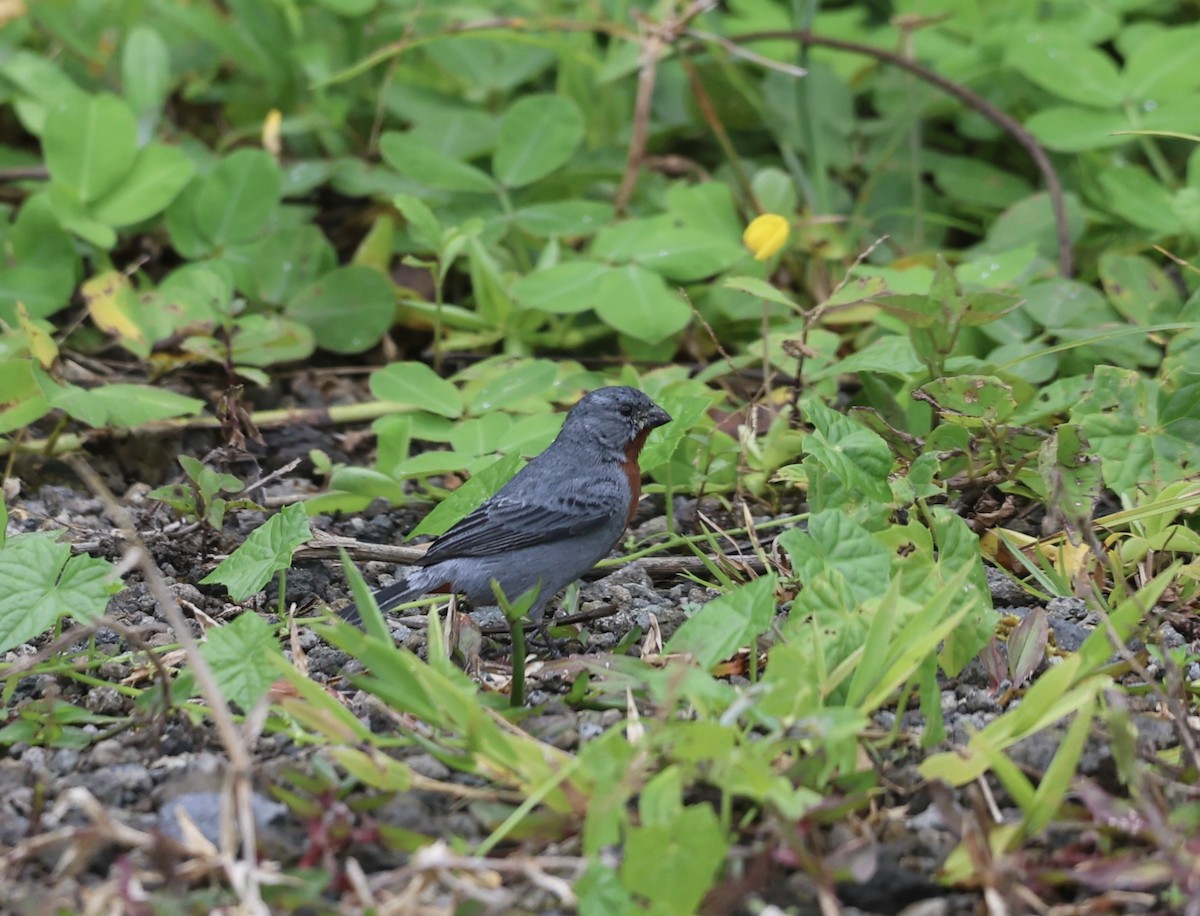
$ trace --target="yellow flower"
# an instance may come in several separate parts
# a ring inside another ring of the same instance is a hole
[[[755,260],[764,260],[781,250],[788,240],[790,229],[788,221],[782,216],[772,213],[766,213],[755,218],[746,228],[743,234],[743,242],[754,256]]]

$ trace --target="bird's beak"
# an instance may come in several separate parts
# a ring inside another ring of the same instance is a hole
[[[660,427],[668,423],[672,420],[671,416],[664,410],[655,404],[647,413],[643,415],[641,425],[642,429],[651,430]]]

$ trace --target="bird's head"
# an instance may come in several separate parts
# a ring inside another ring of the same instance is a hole
[[[669,422],[671,417],[642,392],[628,386],[613,386],[598,389],[586,394],[569,412],[560,435],[568,435],[572,438],[597,444],[606,452],[619,452],[626,457],[632,447],[635,458],[649,432]]]

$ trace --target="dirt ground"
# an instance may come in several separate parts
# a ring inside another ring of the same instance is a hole
[[[180,912],[201,912],[227,898],[203,881],[189,880],[172,857],[169,838],[180,834],[173,810],[184,805],[202,832],[215,840],[224,757],[207,720],[163,709],[160,691],[150,688],[136,701],[112,685],[153,686],[157,675],[140,654],[99,666],[85,678],[45,672],[20,676],[7,709],[9,722],[30,704],[55,698],[112,719],[110,724],[85,724],[73,740],[0,744],[0,895],[5,913],[85,912],[115,895],[130,912],[158,912],[166,899]],[[825,838],[826,849],[866,844],[859,881],[844,881],[835,889],[847,912],[931,914],[976,913],[982,903],[978,893],[948,890],[937,881],[938,870],[958,839],[962,817],[986,805],[1013,817],[1012,803],[995,782],[987,799],[977,789],[940,796],[919,777],[921,716],[910,710],[899,725],[899,739],[877,763],[880,791],[869,811],[855,812]],[[372,841],[370,829],[336,844],[314,840],[313,821],[271,793],[281,787],[312,794],[341,812],[343,826],[383,825],[468,844],[488,835],[485,809],[418,789],[395,796],[365,819],[348,800],[322,794],[303,778],[321,779],[314,752],[281,734],[267,734],[252,746],[263,859],[291,868],[354,856],[366,874],[401,867],[408,858]],[[219,587],[196,584],[264,517],[253,511],[234,511],[221,534],[179,519],[171,509],[145,497],[149,487],[179,479],[175,454],[209,455],[217,442],[209,433],[190,433],[98,443],[89,459],[134,515],[141,535],[200,634],[204,615],[222,623],[242,612]],[[567,642],[567,654],[536,671],[531,701],[538,709],[521,724],[541,738],[570,751],[622,717],[622,710],[574,710],[562,701],[573,656],[610,652],[635,626],[648,631],[652,614],[666,639],[685,617],[686,609],[716,594],[678,576],[655,579],[636,564],[583,584],[578,609],[584,613],[608,606],[612,612],[587,623],[582,640]],[[9,533],[55,530],[76,548],[119,562],[123,549],[100,503],[58,462],[22,458],[13,468],[21,490],[10,504]],[[351,710],[374,730],[393,729],[393,721],[345,680],[357,664],[303,626],[303,618],[348,597],[341,570],[334,561],[302,560],[287,578],[287,602],[297,607],[299,641],[312,679],[344,694]],[[750,854],[741,879],[729,881],[710,902],[711,912],[751,913],[769,905],[791,913],[818,913],[818,892],[802,870]],[[176,642],[140,577],[132,572],[108,611],[117,626],[94,633],[95,650],[117,659],[131,649]],[[978,661],[943,686],[942,704],[950,747],[1000,713],[1017,696],[994,683]],[[225,468],[248,481],[267,474],[315,446],[342,456],[342,440],[319,428],[271,430],[257,460],[225,452]],[[315,517],[313,529],[375,543],[398,543],[428,506],[393,509],[377,505],[354,517]],[[536,882],[511,874],[482,907],[485,912],[556,911],[556,897]],[[1095,623],[1080,600],[1052,601],[1048,609],[1058,648],[1076,648]],[[1118,791],[1110,746],[1102,734],[1093,734],[1079,769],[1110,791]],[[1044,769],[1058,745],[1059,733],[1050,730],[1016,748],[1012,757],[1032,774]],[[306,462],[254,496],[278,504],[315,487]],[[1173,731],[1148,702],[1133,713],[1146,749],[1174,744]],[[1005,575],[991,575],[996,606],[1018,618],[1029,611],[1027,598]],[[428,912],[449,911],[462,899],[461,888],[435,881],[424,899]],[[414,749],[407,760],[416,771],[440,780],[458,778],[433,756]],[[634,523],[638,534],[663,530],[662,505],[649,501]],[[396,621],[396,641],[423,652],[424,629]],[[36,656],[53,640],[50,634],[4,655],[7,664]],[[504,666],[504,639],[484,637],[482,663]],[[273,585],[251,606],[275,621]],[[390,563],[363,564],[369,582],[394,572]],[[1079,832],[1064,832],[1057,849],[1088,842]],[[882,734],[893,728],[895,713],[883,712],[876,721]],[[578,845],[567,841],[556,846],[557,856],[578,855]],[[684,501],[674,508],[681,519],[696,508]],[[333,909],[329,898],[310,912]],[[67,652],[86,648],[82,639]]]

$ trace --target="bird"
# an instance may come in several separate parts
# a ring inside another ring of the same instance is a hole
[[[536,587],[538,591],[526,615],[544,631],[543,617],[547,606],[562,589],[588,571],[616,545],[634,515],[640,498],[642,474],[637,460],[650,432],[672,421],[670,415],[637,388],[611,385],[588,392],[571,408],[556,439],[489,498],[435,540],[407,577],[373,593],[382,611],[429,593],[463,593],[475,607],[496,605],[493,579],[508,599],[513,601]],[[341,618],[361,626],[361,613],[353,603],[340,611]]]

